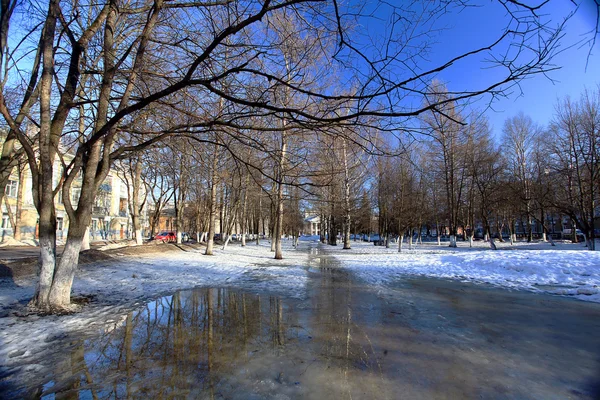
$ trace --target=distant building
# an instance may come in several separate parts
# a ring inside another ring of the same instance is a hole
[[[303,233],[311,236],[320,235],[321,229],[321,220],[320,216],[314,215],[309,215],[305,214],[303,226]]]

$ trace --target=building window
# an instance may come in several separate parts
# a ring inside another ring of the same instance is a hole
[[[72,188],[71,191],[71,201],[73,205],[76,205],[78,203],[80,196],[81,192],[81,188]]]
[[[8,213],[3,213],[2,217],[1,228],[6,229],[11,228],[11,226]]]
[[[127,199],[125,198],[120,198],[119,203],[119,216],[123,217],[127,216]]]
[[[57,226],[57,230],[58,230],[62,231],[64,226],[64,218],[62,217],[57,217],[56,220]]]
[[[9,197],[15,198],[17,197],[18,183],[16,180],[9,180],[5,190],[5,194]]]

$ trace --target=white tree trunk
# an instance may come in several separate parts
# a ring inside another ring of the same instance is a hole
[[[177,244],[181,244],[182,242],[182,233],[178,230],[176,233],[176,242]]]
[[[143,244],[142,229],[138,229],[135,231],[136,243],[137,245],[141,245]]]
[[[211,173],[211,192],[210,203],[209,228],[206,248],[205,251],[205,255],[213,255],[214,237],[216,229],[217,204],[217,174],[218,152],[218,148],[215,143]]]
[[[68,239],[57,267],[53,279],[52,288],[49,295],[49,301],[52,306],[61,308],[70,305],[70,299],[71,289],[74,277],[78,264],[79,253],[81,249],[82,238],[74,238],[74,240],[70,240]]]
[[[231,235],[226,235],[226,238],[223,245],[222,250],[226,250],[227,247],[231,238]]]
[[[399,237],[398,244],[398,251],[399,253],[402,252],[403,246],[404,236],[402,233]]]
[[[81,250],[89,250],[90,248],[90,231],[89,226],[88,226],[85,231],[84,235],[82,239]]]
[[[454,235],[450,235],[450,242],[449,247],[455,248],[457,247],[457,243],[456,236]]]
[[[493,250],[497,250],[497,246],[495,244],[493,237],[490,235],[489,241],[491,249]]]

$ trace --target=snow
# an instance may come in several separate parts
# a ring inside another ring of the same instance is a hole
[[[36,240],[30,239],[19,241],[15,240],[14,238],[10,236],[5,236],[0,243],[0,247],[19,246],[37,246],[38,244]]]
[[[563,295],[573,295],[582,300],[600,302],[600,252],[586,251],[582,244],[560,243],[553,247],[547,243],[517,243],[513,246],[500,242],[498,251],[492,251],[485,242],[475,242],[473,248],[469,248],[467,243],[460,243],[458,248],[452,249],[442,242],[441,246],[431,243],[417,245],[410,251],[405,243],[402,253],[398,252],[396,243],[388,249],[366,243],[352,243],[352,249],[344,251],[329,251],[343,266],[372,285],[384,286],[408,276],[420,276],[456,279],[490,284],[507,288],[531,290]]]

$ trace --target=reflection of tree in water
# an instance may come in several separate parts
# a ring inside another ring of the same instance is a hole
[[[84,345],[79,345],[73,353],[77,360],[72,360],[55,374],[55,384],[50,390],[58,397],[85,393],[93,398],[108,398],[192,396],[201,393],[212,398],[216,386],[226,370],[246,361],[255,346],[278,348],[285,343],[286,327],[292,325],[283,321],[283,303],[277,298],[271,297],[268,304],[261,302],[260,297],[224,289],[200,289],[178,293],[149,304],[142,310],[131,313],[124,319],[123,326],[106,334],[103,339],[86,342],[84,359]]]
[[[331,367],[338,368],[346,384],[345,389],[349,397],[352,398],[352,392],[358,388],[362,390],[367,383],[363,380],[352,381],[350,375],[354,372],[371,373],[378,377],[375,381],[381,381],[383,377],[380,363],[367,332],[363,329],[363,325],[370,326],[369,321],[354,321],[352,309],[365,299],[352,299],[352,293],[357,290],[352,285],[351,281],[340,268],[329,264],[333,261],[328,257],[320,257],[320,264],[321,281],[312,297],[314,305],[318,312],[313,313],[315,327],[319,327],[320,354]],[[379,316],[371,315],[369,319],[378,320]],[[372,392],[382,394],[378,389]]]

